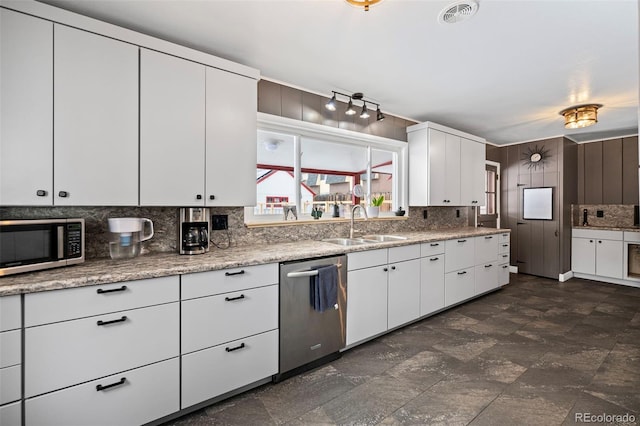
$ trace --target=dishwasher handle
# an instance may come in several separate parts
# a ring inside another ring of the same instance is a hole
[[[308,277],[317,276],[319,271],[315,270],[306,270],[304,271],[299,271],[291,272],[287,273],[287,278],[291,278]],[[335,265],[339,268],[343,267],[341,263],[338,263]]]

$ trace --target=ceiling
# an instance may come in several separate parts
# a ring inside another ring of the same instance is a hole
[[[432,121],[486,138],[489,142],[500,145],[566,135],[578,142],[638,134],[639,59],[638,4],[637,0],[478,0],[479,7],[475,16],[455,24],[438,23],[438,14],[454,2],[434,0],[386,0],[366,11],[337,0],[44,0],[50,4],[206,52],[259,69],[265,78],[328,96],[334,90],[346,93],[363,92],[366,98],[379,103],[384,112],[417,121]],[[565,130],[559,111],[566,107],[585,103],[603,103],[597,125],[585,129]]]

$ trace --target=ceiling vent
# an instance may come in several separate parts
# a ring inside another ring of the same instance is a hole
[[[477,12],[478,7],[478,3],[474,1],[463,1],[450,5],[441,11],[437,20],[441,23],[447,24],[451,24],[458,23],[471,17]]]

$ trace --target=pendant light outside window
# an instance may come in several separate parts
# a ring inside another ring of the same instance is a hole
[[[597,117],[597,110],[603,106],[602,104],[588,104],[584,105],[579,105],[570,107],[563,110],[558,114],[563,116],[565,120],[565,128],[569,129],[584,128],[595,124],[598,122]]]
[[[369,118],[370,116],[367,109],[366,102],[363,105],[362,111],[360,115],[360,118]]]

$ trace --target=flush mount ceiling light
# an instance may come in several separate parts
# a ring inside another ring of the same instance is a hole
[[[438,17],[438,22],[445,24],[451,24],[458,23],[472,17],[478,11],[478,2],[471,0],[469,1],[462,1],[451,4],[441,11]]]
[[[363,101],[362,109],[359,117],[365,119],[370,117],[367,106],[367,103],[376,105],[376,120],[381,121],[386,118],[380,109],[380,104],[364,99],[364,95],[360,92],[357,92],[351,95],[346,94],[334,91],[332,91],[333,96],[331,98],[325,105],[326,109],[331,111],[335,111],[337,106],[337,95],[339,95],[349,99],[346,111],[345,112],[346,115],[356,115],[356,110],[354,107],[353,100],[359,101]]]
[[[365,12],[368,11],[370,6],[380,3],[383,0],[346,0],[346,2],[353,6],[359,7],[363,7]]]
[[[587,127],[597,123],[597,110],[603,106],[602,104],[587,104],[583,105],[579,105],[570,107],[563,110],[558,114],[563,116],[565,120],[565,128],[572,129]]]

